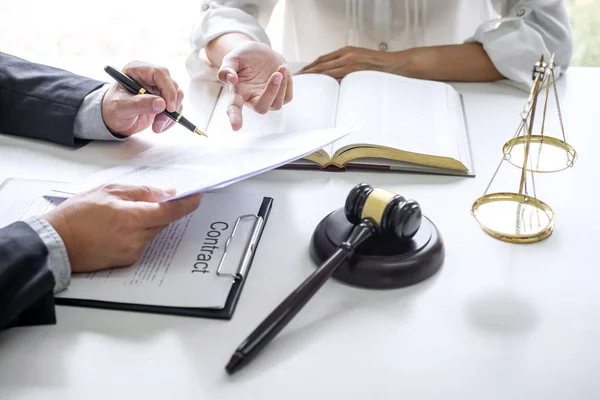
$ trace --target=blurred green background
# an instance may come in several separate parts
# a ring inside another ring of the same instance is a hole
[[[571,23],[573,28],[574,51],[572,65],[585,66],[600,66],[600,0],[567,0]]]

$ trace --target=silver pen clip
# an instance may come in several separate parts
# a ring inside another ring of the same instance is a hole
[[[235,223],[230,236],[226,241],[224,247],[224,252],[216,271],[218,276],[226,276],[231,277],[236,281],[243,278],[250,263],[251,257],[255,249],[256,242],[263,223],[263,218],[253,214],[247,214],[238,217]],[[222,272],[221,269],[226,258],[229,245],[234,237],[241,220],[251,218],[255,219],[254,227],[253,227],[251,235],[245,247],[242,258],[235,273],[226,272]]]

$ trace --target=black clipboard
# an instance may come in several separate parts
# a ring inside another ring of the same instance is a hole
[[[236,272],[232,273],[221,271],[221,267],[227,254],[227,246],[217,269],[218,274],[231,276],[234,281],[225,304],[224,308],[194,308],[163,306],[93,300],[81,299],[75,299],[64,297],[55,297],[55,304],[59,305],[83,307],[162,314],[228,320],[232,318],[246,280],[257,248],[272,207],[273,199],[269,197],[264,197],[257,214],[242,215],[238,218],[227,243],[234,237],[238,223],[245,218],[255,218],[255,224]]]

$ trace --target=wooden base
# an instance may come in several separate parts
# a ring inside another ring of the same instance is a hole
[[[393,240],[379,236],[374,236],[358,247],[356,251],[350,259],[341,264],[332,276],[337,279],[350,285],[368,288],[387,289],[404,287],[418,283],[434,275],[442,266],[445,254],[442,239],[435,225],[424,215],[420,229],[410,241],[404,243],[397,239]],[[316,228],[311,239],[310,252],[313,261],[319,266],[332,255],[346,238],[354,226],[347,220],[343,209],[338,209],[330,214],[321,221]]]

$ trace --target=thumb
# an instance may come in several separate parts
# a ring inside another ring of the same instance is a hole
[[[147,202],[159,202],[172,196],[177,192],[173,189],[169,189],[165,190],[149,186],[136,186],[122,185],[117,190],[112,193],[123,200]]]
[[[237,85],[238,81],[238,76],[235,70],[230,67],[226,66],[222,66],[219,71],[218,74],[218,80],[224,84],[228,84],[233,86]]]
[[[222,64],[218,72],[218,78],[222,83],[227,84],[234,86],[238,83],[238,76],[237,72],[240,68],[239,57],[235,56],[226,55],[223,59]]]
[[[195,210],[200,205],[202,194],[197,194],[195,195],[187,196],[176,200],[152,204],[148,203],[136,203],[136,208],[143,219],[143,225],[147,228],[153,228],[165,226],[182,218]]]
[[[158,114],[165,110],[166,106],[166,103],[164,99],[158,96],[145,94],[143,95],[133,95],[123,102],[120,108],[123,117],[131,118],[140,114]]]

